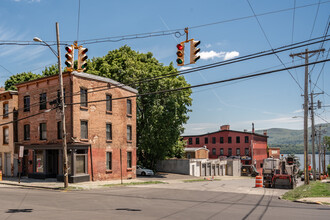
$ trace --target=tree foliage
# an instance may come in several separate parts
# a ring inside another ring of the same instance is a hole
[[[42,77],[41,75],[35,74],[31,72],[24,72],[22,73],[18,73],[20,74],[12,75],[7,81],[6,79],[5,85],[5,89],[8,90],[17,90],[16,86],[15,85],[19,83],[25,82],[36,79]]]
[[[183,131],[183,124],[187,122],[188,118],[187,114],[192,101],[190,97],[191,89],[181,91],[141,96],[137,97],[137,144],[138,148],[137,152],[140,162],[145,166],[155,168],[156,162],[167,157],[182,156],[183,148],[183,144],[179,141],[180,135]],[[110,51],[105,57],[94,58],[88,61],[86,72],[97,75],[110,78],[130,86],[137,89],[140,95],[152,92],[190,86],[182,76],[176,76],[143,82],[147,78],[163,76],[168,74],[177,72],[172,63],[168,66],[164,66],[154,58],[152,53],[138,53],[126,45],[116,50]]]

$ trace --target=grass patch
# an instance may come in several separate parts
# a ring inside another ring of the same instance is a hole
[[[167,184],[166,182],[158,181],[146,181],[144,182],[132,182],[120,184],[106,184],[102,186],[107,187],[111,187],[122,186],[137,185],[155,184]]]
[[[183,180],[184,183],[198,182],[207,181],[219,181],[222,179],[212,179],[214,180],[210,179],[204,178],[202,179],[195,179]]]
[[[295,200],[308,197],[329,197],[330,195],[330,183],[324,183],[317,181],[310,181],[310,184],[308,185],[303,185],[298,187],[293,190],[289,191],[288,192],[284,194],[282,198],[288,200]]]

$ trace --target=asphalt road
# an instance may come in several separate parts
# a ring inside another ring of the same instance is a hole
[[[0,187],[0,220],[63,219],[154,219],[275,219],[279,220],[286,219],[329,219],[330,213],[330,206],[323,206],[319,205],[295,203],[287,201],[279,200],[274,191],[270,191],[266,189],[259,189],[259,194],[226,192],[214,190],[225,182],[223,181],[216,181],[212,182],[201,182],[181,184],[181,188],[177,187],[172,188],[171,184],[165,184],[161,187],[156,188],[155,186],[121,187],[99,189],[80,191],[73,191],[65,192],[48,190],[26,189],[15,187],[10,187],[4,186]]]

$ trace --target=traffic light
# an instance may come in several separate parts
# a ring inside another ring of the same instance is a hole
[[[84,71],[86,69],[87,65],[86,61],[88,57],[86,54],[88,50],[87,48],[83,48],[81,45],[78,49],[78,66],[77,70],[80,71]]]
[[[197,48],[197,47],[200,43],[200,41],[194,41],[193,38],[190,42],[190,64],[192,64],[196,63],[197,60],[200,59],[200,56],[198,56],[198,52],[200,52],[200,48]]]
[[[176,61],[178,66],[183,66],[184,64],[184,42],[179,43],[181,44],[177,44],[177,59]]]
[[[65,47],[65,49],[67,52],[65,55],[65,56],[67,60],[66,59],[65,63],[67,67],[67,71],[73,71],[74,63],[74,48],[72,45],[70,46]]]
[[[317,103],[317,108],[320,109],[322,108],[322,103],[319,99]]]

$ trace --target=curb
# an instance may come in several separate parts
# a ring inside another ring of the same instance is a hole
[[[32,188],[43,189],[56,190],[60,190],[60,187],[51,187],[41,186],[27,185],[16,183],[8,183],[0,182],[0,184],[5,185],[17,186],[27,188]]]
[[[313,204],[324,205],[320,202],[317,202],[305,201],[293,200],[293,202],[300,203],[309,204]]]

